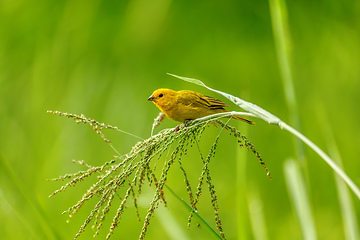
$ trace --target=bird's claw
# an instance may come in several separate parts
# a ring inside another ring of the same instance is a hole
[[[179,131],[180,127],[180,123],[179,125],[177,125],[174,129],[175,132]]]

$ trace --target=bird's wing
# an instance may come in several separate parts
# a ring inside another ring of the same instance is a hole
[[[200,100],[202,103],[206,103],[206,104],[209,108],[216,109],[221,108],[228,107],[230,106],[221,101],[212,97],[207,96],[203,95],[200,96]]]
[[[204,107],[212,109],[218,109],[226,107],[230,107],[228,105],[221,101],[217,99],[207,96],[191,91],[186,91],[188,92],[184,92],[184,94],[179,94],[177,99],[178,103],[184,104],[184,105],[188,106],[204,108]]]

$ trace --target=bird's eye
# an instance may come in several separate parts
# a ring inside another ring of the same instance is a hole
[[[164,96],[163,95],[162,93],[160,94],[159,95],[160,98]]]

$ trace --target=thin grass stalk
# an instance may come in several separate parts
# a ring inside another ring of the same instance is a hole
[[[330,157],[315,144],[297,130],[288,125],[277,117],[269,112],[260,107],[256,105],[224,92],[217,90],[211,88],[207,86],[201,81],[196,79],[183,77],[171,74],[170,75],[185,81],[202,86],[210,90],[218,93],[229,99],[231,101],[238,106],[247,111],[254,116],[258,118],[262,119],[270,124],[278,125],[281,129],[285,129],[298,138],[315,151],[335,172],[343,179],[358,198],[360,199],[360,190],[355,184],[347,175],[342,168],[337,165]],[[242,113],[232,112],[230,114],[243,116],[244,114]],[[211,119],[213,116],[212,114],[211,116],[206,116]],[[214,114],[214,116],[218,116],[218,114]]]
[[[246,184],[246,168],[247,156],[245,152],[238,147],[236,153],[237,151],[236,158],[236,205],[237,215],[236,213],[237,221],[237,239],[242,240],[249,239],[248,220],[249,217],[247,209],[248,204],[246,198],[247,189]],[[246,126],[243,131],[244,135],[247,135]]]
[[[28,210],[32,212],[33,216],[33,222],[28,221],[26,217],[24,217],[23,212],[17,211],[15,207],[12,207],[14,211],[24,224],[29,226],[31,230],[35,220],[38,226],[42,228],[42,234],[48,239],[56,239],[58,238],[57,234],[53,230],[52,226],[49,224],[49,220],[46,215],[41,206],[39,206],[38,202],[34,200],[33,193],[29,193],[27,189],[23,187],[25,185],[21,181],[18,174],[16,174],[9,163],[5,158],[0,155],[0,168],[4,171],[2,171],[8,179],[10,179],[13,184],[14,188],[14,192],[17,191],[19,197],[24,198],[24,202],[28,206]],[[8,201],[10,205],[13,202],[8,200],[6,195],[2,196],[2,192],[0,192],[0,198],[4,198],[7,203]],[[30,232],[36,235],[32,230]]]
[[[187,235],[186,231],[183,227],[183,225],[178,223],[173,215],[169,209],[164,207],[160,205],[158,209],[157,210],[157,215],[156,215],[164,230],[167,234],[171,240],[190,240],[190,239]]]
[[[254,239],[257,240],[267,240],[269,239],[266,225],[265,218],[266,214],[264,212],[262,201],[260,196],[256,187],[252,187],[250,192],[247,196],[249,204],[248,204],[251,223],[252,230]]]
[[[288,15],[286,3],[286,0],[269,0],[269,4],[274,40],[281,76],[285,98],[285,102],[288,107],[290,118],[290,122],[296,129],[300,129],[299,113],[295,93],[293,81],[293,76],[290,62],[291,60],[291,39],[288,24]],[[301,169],[304,174],[306,186],[310,190],[310,183],[309,172],[307,168],[306,159],[304,153],[303,145],[300,139],[295,137],[294,140],[294,144],[297,157],[301,164]],[[312,218],[311,210],[309,205],[309,217]],[[303,213],[296,211],[298,218],[302,217],[298,215]],[[299,224],[304,224],[301,220]],[[306,225],[301,227],[306,228]],[[310,196],[311,192],[309,192]]]
[[[180,201],[183,205],[189,212],[190,214],[191,212],[193,216],[201,225],[210,235],[213,239],[216,239],[223,240],[223,239],[207,222],[198,214],[197,210],[193,209],[189,204],[180,197],[170,188],[166,185],[165,186],[173,196]]]
[[[290,63],[291,55],[291,40],[289,32],[288,23],[286,3],[285,0],[269,0],[270,11],[273,34],[277,56],[279,62],[280,72],[282,76],[285,97],[289,112],[290,112],[290,122],[295,128],[299,129],[299,125],[298,105],[296,99],[293,81],[293,76],[291,67]]]
[[[332,159],[322,150],[315,144],[302,134],[293,128],[288,125],[284,123],[283,124],[283,128],[299,138],[301,140],[307,145],[311,148],[329,165],[347,184],[354,193],[360,200],[360,191],[358,187],[355,184],[348,176],[338,164],[337,165],[333,159]]]
[[[284,171],[288,190],[297,215],[299,219],[302,232],[303,239],[308,240],[316,240],[317,238],[316,234],[316,230],[313,218],[311,213],[310,204],[308,198],[307,190],[306,189],[304,180],[297,162],[294,160],[287,160],[284,165]]]
[[[334,175],[336,182],[338,197],[340,204],[343,221],[345,237],[346,240],[356,240],[360,239],[359,229],[359,225],[357,220],[356,218],[354,206],[349,192],[344,182],[338,175],[334,174]]]
[[[354,205],[351,199],[351,195],[350,195],[349,191],[344,182],[338,175],[334,174],[335,181],[337,189],[337,193],[340,205],[341,212],[343,220],[344,230],[346,240],[356,240],[360,239],[359,228],[359,224],[356,217],[355,212]],[[319,118],[319,122],[321,122],[323,127],[324,137],[327,141],[327,147],[330,154],[335,161],[342,167],[342,161],[340,153],[337,146],[333,132],[328,121],[326,121],[327,118],[324,110],[318,112]]]

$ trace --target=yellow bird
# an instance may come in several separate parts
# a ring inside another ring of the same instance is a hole
[[[180,122],[185,123],[190,120],[192,120],[210,115],[217,113],[230,112],[227,110],[223,107],[229,107],[228,105],[217,99],[207,96],[201,94],[193,91],[188,90],[174,91],[170,89],[161,88],[154,91],[152,95],[147,99],[153,102],[168,118]],[[250,124],[254,124],[254,122],[245,118],[238,116],[232,116],[232,118],[241,120],[246,122]]]

